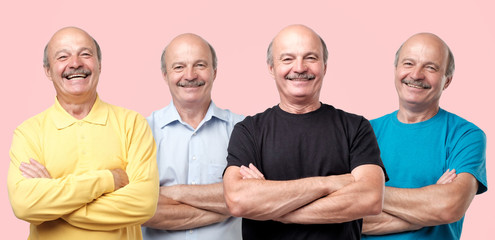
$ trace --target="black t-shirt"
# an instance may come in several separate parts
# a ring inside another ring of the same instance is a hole
[[[370,124],[364,117],[344,112],[326,104],[322,104],[320,108],[312,112],[304,114],[291,114],[284,111],[278,106],[268,109],[264,112],[251,117],[247,117],[236,125],[232,133],[228,149],[228,166],[246,166],[251,162],[262,172],[267,180],[293,180],[307,177],[337,175],[349,173],[356,167],[365,164],[375,164],[380,166],[384,169],[376,139]],[[339,224],[316,224],[312,225],[294,224],[285,224],[274,221],[259,221],[248,219],[243,219],[243,240],[278,239],[360,239],[362,219]]]

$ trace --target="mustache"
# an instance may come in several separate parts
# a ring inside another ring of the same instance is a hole
[[[81,74],[86,75],[86,76],[91,75],[92,72],[91,71],[87,69],[84,69],[80,68],[82,69],[69,70],[62,73],[62,77],[65,78],[66,78],[72,75],[77,75]]]
[[[294,73],[292,74],[286,75],[285,79],[288,80],[295,80],[293,79],[302,80],[313,80],[317,77],[313,74],[309,74],[305,73],[302,74]]]
[[[402,79],[401,82],[403,83],[412,85],[420,87],[424,89],[431,89],[431,85],[425,83],[421,81],[412,80]]]
[[[182,87],[197,87],[205,85],[205,81],[198,80],[194,80],[192,81],[181,81],[176,84],[177,86]]]

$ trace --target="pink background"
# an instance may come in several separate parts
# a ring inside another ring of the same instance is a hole
[[[201,35],[215,47],[219,60],[219,68],[212,98],[218,106],[246,115],[257,113],[278,103],[278,96],[274,82],[268,73],[265,61],[266,47],[276,33],[284,26],[295,23],[302,23],[316,30],[326,42],[330,52],[327,73],[321,96],[321,101],[372,119],[393,111],[398,107],[393,80],[393,59],[396,50],[402,42],[412,34],[425,31],[436,33],[448,43],[455,55],[457,67],[453,82],[442,97],[441,106],[473,122],[483,129],[488,137],[487,166],[489,174],[494,172],[494,166],[490,161],[494,147],[490,139],[495,134],[493,114],[495,80],[491,74],[494,68],[495,44],[495,5],[489,0],[453,1],[449,0],[383,1],[298,1],[291,0],[257,1],[143,1],[139,4],[125,3],[131,1],[49,1],[1,1],[0,10],[2,91],[0,102],[3,113],[0,136],[0,152],[3,159],[0,164],[0,226],[3,239],[27,239],[28,224],[14,217],[9,203],[6,182],[11,138],[16,125],[54,104],[54,88],[45,76],[42,67],[43,48],[53,33],[63,26],[77,26],[87,30],[99,43],[103,51],[102,72],[98,91],[103,100],[138,111],[145,116],[169,103],[170,99],[169,91],[161,77],[159,57],[163,48],[175,36],[186,31]],[[487,193],[476,197],[468,211],[464,226],[463,239],[486,239],[492,235],[495,194],[491,188]]]

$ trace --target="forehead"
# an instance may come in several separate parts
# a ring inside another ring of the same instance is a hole
[[[295,54],[299,53],[304,54],[310,52],[318,54],[322,54],[323,49],[320,38],[313,32],[308,30],[293,30],[291,31],[282,32],[274,39],[273,46],[273,51],[275,55],[286,54]]]
[[[84,49],[95,50],[96,46],[93,40],[89,35],[84,32],[76,30],[64,30],[66,31],[61,31],[55,34],[50,41],[48,45],[48,49],[51,54],[56,53],[62,51],[78,51]]]
[[[401,50],[399,57],[402,60],[407,58],[414,59],[419,61],[434,62],[440,65],[446,63],[448,56],[448,52],[447,48],[444,43],[440,40],[434,37],[430,36],[417,36],[412,38],[405,42]]]
[[[165,54],[165,60],[170,63],[181,62],[188,62],[192,61],[192,62],[200,60],[210,62],[212,61],[212,57],[210,49],[208,45],[203,41],[199,39],[185,38],[175,40],[171,43],[167,47]]]

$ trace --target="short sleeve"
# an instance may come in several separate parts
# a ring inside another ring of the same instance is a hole
[[[454,140],[450,150],[448,153],[447,161],[449,165],[449,169],[455,169],[458,174],[464,172],[472,174],[478,180],[478,187],[477,194],[484,193],[487,189],[486,166],[486,136],[482,130],[474,126],[468,130],[461,131],[458,138]]]
[[[253,124],[251,116],[246,118],[246,119],[236,124],[232,132],[228,147],[227,168],[230,166],[239,166],[243,165],[246,166],[250,163],[256,164],[257,155],[258,149],[257,151],[254,135]]]
[[[387,174],[383,163],[380,156],[380,152],[376,138],[376,137],[369,121],[362,117],[361,118],[357,130],[355,134],[351,140],[350,152],[350,156],[351,170],[361,165],[368,164],[372,164],[379,165],[383,169],[386,181],[389,179]]]

